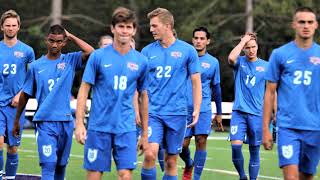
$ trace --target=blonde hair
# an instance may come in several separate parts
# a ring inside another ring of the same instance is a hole
[[[1,17],[0,22],[1,22],[1,26],[3,25],[4,21],[8,18],[16,18],[18,22],[19,27],[20,25],[20,17],[17,13],[17,12],[13,10],[9,10],[5,12],[4,12]]]
[[[158,8],[154,10],[149,13],[148,13],[147,17],[150,19],[156,17],[160,18],[159,19],[162,23],[171,25],[171,28],[174,29],[174,19],[172,14],[169,10],[162,8]]]

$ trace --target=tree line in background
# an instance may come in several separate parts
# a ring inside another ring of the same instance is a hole
[[[317,13],[320,8],[320,0],[251,0],[253,10],[247,14],[245,10],[247,5],[245,0],[180,0],[178,1],[152,0],[60,0],[61,4],[61,24],[69,31],[96,47],[100,36],[106,34],[111,34],[110,29],[111,12],[118,6],[124,6],[134,10],[137,14],[139,21],[138,31],[136,37],[137,49],[141,50],[144,46],[153,41],[153,39],[149,31],[149,21],[147,18],[147,13],[158,7],[166,8],[172,12],[175,18],[175,28],[179,38],[191,43],[192,32],[195,27],[202,26],[206,26],[210,31],[212,35],[211,43],[208,47],[208,52],[220,59],[221,82],[223,101],[233,101],[233,77],[232,70],[227,64],[227,56],[232,49],[239,41],[240,36],[245,33],[246,18],[252,14],[253,20],[253,29],[258,34],[259,52],[259,57],[267,60],[272,50],[273,49],[291,40],[294,35],[290,27],[293,11],[300,6],[311,6]],[[33,47],[37,58],[46,53],[46,48],[43,39],[54,17],[52,7],[56,0],[0,0],[0,12],[2,13],[9,9],[14,9],[20,14],[22,22],[21,28],[18,38]],[[76,93],[81,80],[81,72],[75,80],[74,95]],[[65,49],[65,51],[77,50],[75,46],[70,43]],[[319,42],[319,35],[317,32],[315,41]]]

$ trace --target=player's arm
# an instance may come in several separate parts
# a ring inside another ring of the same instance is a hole
[[[250,34],[248,34],[244,35],[241,39],[241,40],[236,47],[233,48],[233,49],[230,53],[228,57],[228,63],[233,66],[234,65],[237,63],[237,59],[239,56],[245,45],[249,40],[250,42],[251,37]]]
[[[273,117],[272,119],[275,123],[276,121],[277,107],[277,92],[275,92],[275,94],[273,104]]]
[[[91,87],[90,83],[82,82],[78,93],[77,103],[76,118],[76,125],[75,134],[77,142],[81,143],[79,144],[84,144],[85,142],[86,134],[86,130],[84,125],[84,121],[86,109],[86,103],[88,96],[89,91]]]
[[[212,89],[213,95],[216,107],[216,111],[217,111],[213,120],[217,122],[218,128],[219,130],[224,131],[224,129],[222,123],[222,107],[221,103],[222,105],[221,90],[220,83],[218,83],[214,85],[213,84]],[[213,121],[212,124],[213,126]]]
[[[273,145],[272,136],[270,132],[269,127],[271,119],[271,116],[274,105],[274,101],[277,87],[277,83],[272,83],[274,82],[267,81],[266,89],[265,94],[264,100],[263,117],[263,144],[265,149],[267,150],[271,150]]]
[[[82,59],[83,63],[86,63],[91,52],[94,51],[94,48],[83,40],[74,35],[66,30],[65,29],[67,37],[67,38],[73,42],[78,46],[81,48],[82,52]]]
[[[29,98],[30,98],[30,94],[29,96],[28,94],[23,92],[22,90],[20,93],[19,100],[19,102],[17,108],[16,116],[14,122],[14,126],[12,132],[14,136],[19,136],[20,134],[20,119],[22,112],[23,114],[23,110],[24,110]]]
[[[139,147],[140,150],[142,150],[142,154],[144,152],[148,146],[148,97],[147,90],[143,90],[142,92],[138,93],[139,95],[139,100],[140,98],[139,105],[139,111],[141,115],[141,125],[142,129],[140,142]]]
[[[200,110],[200,108],[202,100],[202,91],[201,80],[200,73],[196,73],[191,75],[192,86],[193,104],[194,109],[193,116],[193,121],[192,123],[188,125],[188,127],[192,127],[195,126],[198,121]]]
[[[136,89],[133,99],[133,103],[135,112],[135,116],[136,124],[139,126],[141,126],[141,122],[139,108],[139,94],[137,90]]]

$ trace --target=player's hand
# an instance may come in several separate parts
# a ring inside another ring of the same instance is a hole
[[[86,137],[86,133],[87,133],[86,129],[83,123],[76,123],[75,136],[77,142],[83,145],[84,144],[85,144]]]
[[[17,94],[16,94],[12,100],[11,105],[11,106],[16,107],[18,106],[20,95],[20,93],[19,93]]]
[[[212,119],[211,128],[213,128],[214,124],[214,122],[216,122],[218,130],[220,131],[224,131],[224,128],[222,122],[222,115],[214,115],[216,116]]]
[[[270,130],[266,129],[268,130],[264,130],[263,133],[263,145],[265,150],[272,150],[273,146],[273,141],[272,136],[270,132]]]
[[[19,137],[20,135],[20,122],[15,120],[14,123],[14,125],[12,131],[12,135],[15,137]]]
[[[141,136],[141,137],[138,142],[138,148],[137,146],[138,156],[140,156],[149,148],[148,137]]]
[[[193,120],[192,123],[187,126],[187,128],[191,128],[195,126],[198,121],[199,117],[199,112],[195,111],[194,111],[192,115],[193,116]]]

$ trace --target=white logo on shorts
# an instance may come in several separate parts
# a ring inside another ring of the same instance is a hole
[[[293,153],[293,146],[291,145],[287,145],[289,146],[284,146],[280,147],[282,148],[282,154],[286,159],[290,159],[292,157]]]
[[[237,124],[236,126],[231,126],[231,134],[234,135],[237,133],[238,128]]]
[[[152,134],[152,129],[149,125],[148,130],[148,136],[149,138]]]
[[[52,153],[52,146],[50,145],[44,145],[42,146],[43,154],[47,157],[49,157]]]
[[[98,150],[97,149],[93,149],[89,148],[88,151],[87,157],[90,163],[94,162],[97,158]]]

